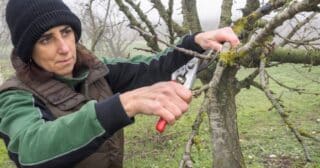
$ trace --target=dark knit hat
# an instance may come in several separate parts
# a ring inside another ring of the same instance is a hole
[[[26,63],[30,62],[33,49],[34,45],[41,35],[50,29],[56,26],[63,25],[68,25],[72,27],[75,32],[77,42],[81,35],[81,23],[79,19],[65,4],[62,0],[9,0],[6,10],[6,20],[10,30],[11,35],[11,39],[17,55]]]

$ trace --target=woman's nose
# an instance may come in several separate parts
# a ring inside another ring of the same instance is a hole
[[[65,54],[69,52],[70,50],[70,49],[66,40],[62,38],[59,38],[58,43],[58,53],[61,54]]]

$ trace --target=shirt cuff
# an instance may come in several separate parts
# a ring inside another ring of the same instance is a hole
[[[181,45],[185,48],[192,50],[199,53],[203,53],[205,50],[199,45],[195,42],[195,36],[201,32],[196,32],[198,33],[193,33],[195,34],[185,36],[183,41]]]
[[[95,104],[95,108],[97,117],[100,123],[106,131],[106,134],[109,136],[113,135],[115,132],[124,127],[134,122],[134,119],[128,117],[121,103],[119,96],[119,94],[116,94],[102,101]]]

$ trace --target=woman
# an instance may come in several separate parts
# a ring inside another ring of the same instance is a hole
[[[78,43],[81,36],[81,24],[79,18],[60,0],[9,0],[6,10],[6,20],[9,27],[14,48],[11,57],[11,61],[17,74],[0,87],[0,134],[6,144],[10,157],[18,167],[98,167],[122,167],[123,153],[123,132],[122,128],[134,122],[133,117],[138,114],[156,115],[165,119],[168,123],[172,124],[186,111],[191,100],[191,92],[179,84],[172,82],[159,82],[169,80],[172,72],[187,62],[191,57],[169,48],[163,53],[153,57],[135,57],[134,59],[120,62],[104,59],[100,60]],[[229,41],[234,47],[240,42],[230,28],[222,29],[185,36],[177,46],[199,52],[212,48],[218,50],[221,46],[221,42]]]

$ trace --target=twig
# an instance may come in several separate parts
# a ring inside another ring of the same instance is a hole
[[[298,13],[304,11],[309,11],[315,8],[320,2],[320,0],[311,0],[313,1],[308,0],[304,0],[302,1],[293,1],[289,4],[287,8],[286,8],[280,12],[270,20],[266,26],[253,37],[250,39],[248,43],[241,47],[238,51],[242,53],[247,53],[253,49],[256,46],[263,43],[267,38],[269,35],[273,33],[273,30],[282,24],[284,21],[289,19],[293,17]],[[242,54],[242,56],[246,56],[246,54]]]
[[[291,131],[295,136],[299,143],[302,145],[306,159],[309,163],[311,160],[311,158],[308,150],[305,144],[303,139],[302,139],[301,135],[297,130],[297,129],[293,127],[293,126],[288,119],[288,115],[285,112],[282,106],[274,96],[273,94],[266,83],[265,66],[265,59],[262,59],[260,63],[260,81],[264,92],[267,97],[277,111],[280,115],[285,124],[288,126]]]
[[[318,138],[314,136],[310,135],[312,134],[307,133],[304,131],[299,129],[298,132],[299,130],[300,135],[311,139],[317,142],[320,142],[320,138]]]
[[[306,89],[302,89],[290,87],[280,82],[271,76],[269,73],[265,72],[265,73],[269,78],[275,82],[277,83],[275,84],[279,84],[278,85],[287,89],[290,91],[295,91],[299,93],[300,93]]]
[[[307,79],[312,81],[313,82],[320,84],[320,81],[313,79],[305,75],[303,75],[301,71],[296,68],[296,67],[292,65],[292,66],[295,70],[297,72],[302,76]]]
[[[289,39],[286,37],[284,37],[278,33],[274,33],[288,43],[293,43],[293,44],[301,46],[302,45],[320,45],[320,43],[313,42],[319,40],[320,38],[318,37],[313,38],[304,40],[295,40]]]
[[[132,48],[139,51],[142,51],[150,53],[156,54],[156,51],[155,51],[148,49],[140,48],[134,47],[136,48]]]
[[[222,75],[225,68],[226,67],[224,67],[222,62],[218,62],[217,65],[217,66],[212,79],[208,84],[204,85],[199,89],[195,90],[192,92],[193,96],[197,97],[198,96],[203,92],[207,91],[210,88],[215,88],[219,83]]]
[[[255,71],[253,72],[248,76],[244,79],[242,81],[238,82],[238,89],[247,88],[249,88],[252,83],[252,82],[259,74],[259,69],[255,69]]]
[[[192,91],[192,95],[195,97],[197,97],[201,95],[201,93],[202,93],[208,90],[209,88],[209,84],[205,84],[207,85],[204,85],[200,88]]]
[[[169,44],[166,42],[158,38],[156,39],[161,43],[165,44],[166,46],[171,47],[179,51],[194,57],[201,58],[199,59],[211,60],[212,58],[211,54],[210,56],[209,56],[195,52],[194,51],[183,48],[178,47],[174,45]],[[147,36],[153,37],[153,36],[139,28],[135,26],[133,26],[131,27],[139,32],[139,33],[144,35]]]
[[[204,101],[202,103],[201,107],[198,112],[197,116],[192,126],[192,130],[189,136],[189,138],[185,147],[185,151],[183,155],[182,159],[180,162],[179,168],[191,168],[193,167],[193,163],[191,155],[192,146],[194,143],[194,139],[199,133],[199,129],[201,124],[203,120],[202,114],[206,111],[207,104],[208,102],[205,98]]]
[[[299,94],[305,94],[316,95],[316,96],[320,95],[320,93],[316,93],[306,92],[305,89],[296,88],[290,87],[280,82],[274,78],[266,72],[266,75],[277,84],[282,87],[288,89],[289,91],[293,91],[298,93]]]
[[[280,37],[280,38],[284,39],[279,45],[281,46],[285,46],[289,41],[285,39],[290,39],[291,39],[296,32],[302,28],[302,27],[308,23],[309,23],[310,20],[314,18],[317,14],[316,12],[315,12],[311,14],[307,17],[301,22],[300,23],[297,19],[298,24],[295,25],[291,31],[286,37],[287,38],[284,38],[278,34]]]
[[[193,96],[196,97],[200,95],[202,94],[200,93],[207,91],[210,87],[211,86],[215,85],[213,84],[212,83],[212,79],[208,84],[204,85],[199,89],[193,90],[192,93]],[[217,53],[213,55],[212,60],[215,60],[217,58],[218,54],[218,51]],[[213,52],[213,50],[210,50],[207,55],[208,56],[210,56]],[[213,74],[216,75],[218,74]]]

